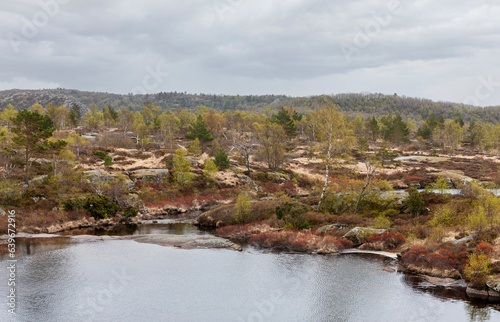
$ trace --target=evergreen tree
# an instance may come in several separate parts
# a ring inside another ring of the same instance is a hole
[[[221,148],[217,150],[217,151],[215,154],[215,161],[214,161],[219,170],[228,169],[230,166],[228,156],[224,149]]]
[[[188,130],[188,134],[186,134],[186,138],[192,140],[196,139],[197,138],[202,142],[209,142],[213,140],[213,138],[207,128],[203,118],[201,115],[198,115],[196,120],[192,123],[189,126]]]
[[[374,117],[372,117],[369,121],[368,126],[368,130],[371,136],[372,140],[376,140],[379,135],[380,131],[380,127],[378,122],[376,118]]]
[[[37,111],[33,112],[28,110],[23,110],[18,113],[16,117],[11,119],[13,126],[12,131],[15,135],[12,140],[14,145],[25,150],[25,182],[27,186],[29,183],[29,157],[38,151],[42,151],[48,149],[49,146],[47,140],[54,132],[55,128],[51,119],[45,115],[40,115]]]
[[[73,103],[70,109],[69,116],[69,118],[73,126],[76,127],[78,124],[81,118],[81,110],[79,105],[75,103]]]
[[[302,115],[298,114],[294,109],[291,113],[283,107],[281,107],[277,114],[273,114],[270,119],[271,123],[275,123],[281,125],[289,137],[295,137],[297,133],[296,124],[295,126],[295,121],[299,121],[302,119]]]

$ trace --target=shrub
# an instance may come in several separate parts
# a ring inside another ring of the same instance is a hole
[[[384,215],[380,215],[374,219],[371,226],[375,228],[388,229],[391,227],[391,223],[389,219],[385,216]]]
[[[98,156],[102,158],[105,158],[106,157],[106,153],[102,151],[98,150],[99,151],[94,152],[94,155]]]
[[[179,147],[175,152],[173,163],[174,179],[175,177],[176,182],[182,185],[187,185],[191,182],[193,174],[190,171],[191,163],[186,157],[187,154],[185,150]]]
[[[95,197],[90,197],[84,200],[83,205],[83,209],[85,209],[90,216],[96,218],[100,219],[115,215],[118,210],[118,206],[114,202],[110,201],[107,197],[103,196],[99,196]]]
[[[131,206],[129,206],[123,211],[122,216],[123,217],[128,218],[132,217],[136,217],[138,213],[138,210],[135,208]]]
[[[494,250],[493,246],[489,243],[482,241],[475,247],[475,252],[478,253],[482,253],[489,257],[491,257],[492,254]]]
[[[64,201],[63,204],[63,208],[66,212],[70,212],[80,210],[78,209],[83,209],[83,205],[82,201],[77,199],[78,200],[67,199],[69,200]]]
[[[469,255],[468,262],[466,266],[464,271],[467,278],[471,283],[473,287],[478,288],[484,288],[485,286],[487,276],[491,273],[491,261],[489,257],[485,254],[481,252],[474,252]]]
[[[387,248],[396,248],[405,243],[406,241],[404,237],[401,233],[385,232],[383,232],[385,233],[372,235],[370,238],[370,242],[383,242]]]
[[[250,204],[250,197],[245,193],[243,193],[239,195],[234,208],[234,213],[233,215],[237,223],[247,223],[251,221],[252,208]]]
[[[112,166],[113,164],[112,158],[108,155],[107,154],[104,158],[104,166]]]
[[[409,193],[409,195],[405,201],[405,203],[410,213],[413,217],[417,217],[425,211],[425,204],[423,200],[421,195],[416,188],[410,188]]]
[[[214,180],[216,178],[217,174],[217,167],[215,163],[215,162],[210,159],[207,159],[205,163],[204,170],[204,176],[210,180]]]
[[[309,208],[307,205],[297,202],[286,202],[282,205],[276,207],[275,212],[277,218],[284,221],[285,225],[290,225],[297,228],[302,229],[300,228],[305,228],[310,225],[305,219],[304,214],[308,212]]]
[[[230,166],[228,156],[224,149],[220,148],[221,149],[218,149],[214,156],[215,157],[215,161],[214,161],[216,165],[219,169],[220,170],[228,169]]]
[[[401,257],[401,264],[404,266],[413,265],[426,268],[435,268],[445,270],[458,269],[456,270],[463,271],[463,270],[468,258],[468,252],[463,246],[451,245],[447,245],[435,252],[430,251],[423,246],[414,246]]]

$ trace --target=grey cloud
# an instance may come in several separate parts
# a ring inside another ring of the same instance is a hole
[[[158,91],[175,90],[214,93],[277,93],[293,94],[303,89],[309,92],[300,94],[319,94],[329,90],[328,84],[345,91],[382,91],[391,94],[395,89],[409,96],[422,96],[431,94],[433,99],[442,99],[430,86],[425,73],[442,71],[442,80],[473,79],[488,73],[500,74],[494,58],[499,49],[500,7],[494,0],[464,1],[401,1],[401,13],[390,16],[390,22],[369,38],[368,45],[356,48],[356,41],[378,17],[387,13],[389,1],[372,0],[338,1],[314,0],[295,0],[285,1],[243,0],[133,1],[129,0],[83,1],[65,0],[57,14],[31,38],[22,43],[17,54],[11,47],[7,35],[11,33],[22,35],[21,29],[41,8],[37,0],[24,0],[0,3],[0,68],[2,75],[0,86],[18,85],[20,76],[29,84],[58,84],[62,87],[125,93],[142,81],[147,67],[160,64],[171,76],[158,85]],[[353,46],[357,53],[346,59],[341,44]],[[460,100],[461,96],[449,89],[442,98]],[[409,68],[411,62],[427,61],[426,68]],[[414,75],[414,82],[407,80],[407,72]],[[384,81],[378,75],[374,70],[383,71]],[[458,64],[451,73],[448,64]],[[495,102],[500,103],[500,93]]]

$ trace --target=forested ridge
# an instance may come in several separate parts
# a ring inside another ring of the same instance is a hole
[[[366,116],[377,116],[393,114],[399,114],[404,119],[411,118],[418,122],[427,119],[430,115],[437,117],[442,116],[446,119],[461,118],[468,123],[474,121],[485,121],[497,123],[500,119],[500,106],[487,107],[483,108],[450,102],[437,102],[427,99],[393,95],[357,93],[349,93],[321,96],[299,97],[292,97],[284,95],[229,95],[193,94],[178,92],[161,92],[156,94],[136,95],[129,94],[125,95],[101,92],[90,92],[58,88],[60,89],[34,90],[12,90],[0,91],[0,109],[6,108],[9,103],[18,109],[30,108],[34,104],[46,105],[52,103],[58,106],[64,105],[70,107],[73,103],[80,105],[84,112],[93,104],[101,108],[110,106],[116,109],[126,108],[135,111],[141,110],[146,100],[163,110],[174,110],[180,108],[193,109],[201,105],[221,111],[236,110],[252,110],[256,111],[268,109],[276,110],[283,106],[293,107],[299,112],[312,109],[326,98],[338,106],[339,110],[345,114]]]

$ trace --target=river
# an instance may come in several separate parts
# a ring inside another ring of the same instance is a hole
[[[468,301],[462,290],[440,286],[433,286],[419,278],[385,271],[384,268],[396,268],[396,260],[372,255],[349,254],[324,256],[265,252],[247,246],[242,252],[228,250],[202,249],[187,250],[141,243],[130,240],[105,240],[97,241],[60,237],[61,238],[18,239],[17,246],[19,250],[16,274],[16,316],[9,315],[6,303],[0,313],[0,321],[317,321],[500,321],[500,308],[495,305],[485,305]],[[161,222],[157,224],[123,228],[110,232],[99,231],[98,235],[108,234],[117,235],[155,233],[174,234],[206,234],[187,224],[172,224]],[[2,257],[0,292],[7,304],[7,261]]]

